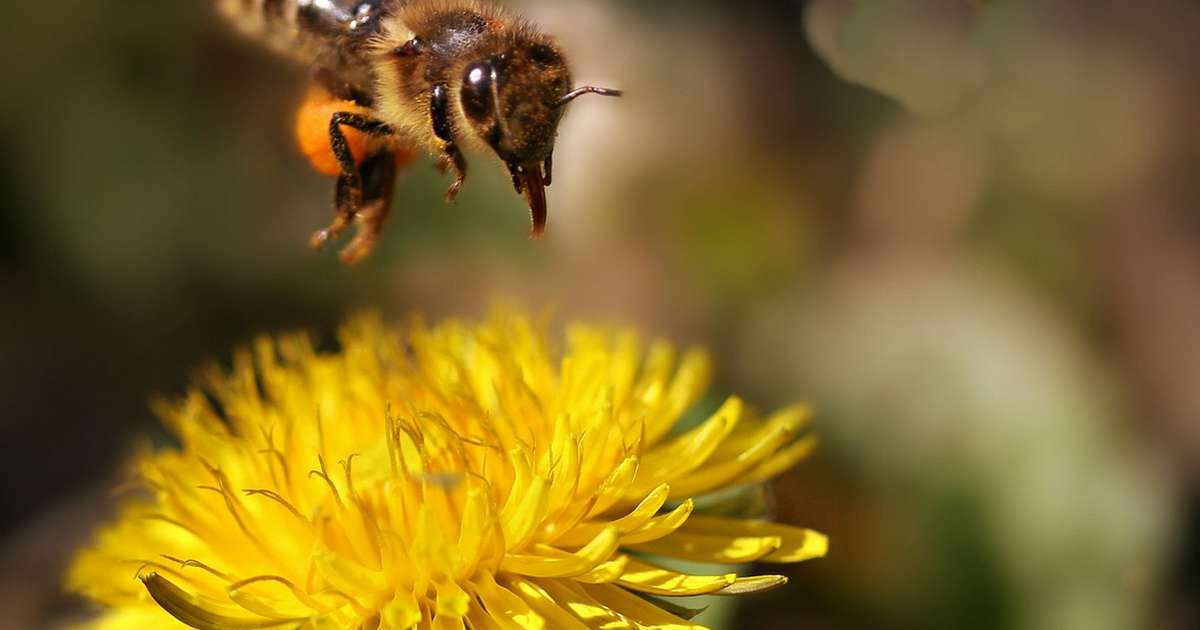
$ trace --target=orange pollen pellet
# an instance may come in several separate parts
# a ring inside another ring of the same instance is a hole
[[[351,101],[340,100],[323,90],[313,87],[309,92],[296,117],[295,126],[295,136],[302,152],[316,171],[329,176],[336,176],[340,174],[340,166],[332,151],[329,132],[330,120],[335,113],[344,112],[368,114],[368,110]],[[370,152],[371,139],[367,134],[343,125],[341,129],[345,136],[356,165],[360,165]]]

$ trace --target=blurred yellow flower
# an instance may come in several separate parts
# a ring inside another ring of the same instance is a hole
[[[340,332],[340,352],[320,352],[301,334],[257,342],[252,350],[235,355],[232,373],[211,368],[187,397],[157,410],[182,446],[143,454],[134,463],[145,491],[73,562],[69,586],[107,608],[88,628],[119,630],[137,628],[351,628],[699,628],[667,610],[657,596],[748,593],[781,585],[783,576],[689,575],[654,565],[652,558],[663,556],[713,563],[796,562],[824,555],[827,538],[813,531],[771,523],[693,514],[693,496],[726,487],[763,481],[787,469],[812,451],[813,438],[796,438],[808,415],[803,407],[790,408],[760,420],[733,396],[699,426],[674,436],[670,429],[703,392],[709,379],[710,360],[699,350],[677,357],[669,344],[654,343],[644,352],[636,334],[581,326],[569,327],[562,356],[550,349],[547,335],[522,316],[502,311],[480,325],[450,321],[431,328],[419,322],[391,329],[372,316],[355,318]]]

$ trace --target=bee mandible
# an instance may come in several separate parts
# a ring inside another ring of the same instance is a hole
[[[575,87],[561,45],[528,21],[503,8],[475,0],[218,0],[218,8],[243,31],[311,67],[312,86],[296,120],[296,134],[302,150],[316,170],[337,178],[332,224],[314,233],[310,242],[319,249],[356,223],[359,231],[340,256],[347,263],[359,262],[372,251],[390,210],[397,168],[411,161],[420,147],[437,155],[440,170],[454,174],[445,199],[453,202],[469,172],[464,148],[491,152],[507,169],[518,194],[523,194],[530,208],[533,238],[543,234],[547,215],[546,188],[551,185],[555,139],[566,105],[585,93],[620,97],[621,91],[593,86]]]

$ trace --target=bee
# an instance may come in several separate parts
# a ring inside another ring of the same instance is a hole
[[[466,149],[493,154],[507,169],[517,194],[524,195],[530,210],[533,239],[543,234],[547,216],[546,188],[551,185],[556,134],[566,106],[581,95],[621,96],[620,90],[591,86],[575,87],[561,45],[530,22],[503,8],[475,0],[218,0],[218,9],[243,32],[311,67],[311,86],[296,118],[295,137],[314,170],[336,178],[333,222],[313,234],[309,243],[318,249],[342,235],[352,225],[359,226],[356,235],[340,254],[345,263],[356,263],[370,254],[389,214],[397,169],[411,162],[421,148],[437,156],[439,169],[454,176],[444,198],[453,203],[467,176]]]

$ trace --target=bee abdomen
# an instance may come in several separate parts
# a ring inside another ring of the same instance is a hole
[[[340,27],[351,19],[353,6],[361,3],[356,0],[217,0],[218,10],[243,33],[265,43],[277,51],[309,62],[320,53],[321,47],[338,35]]]

